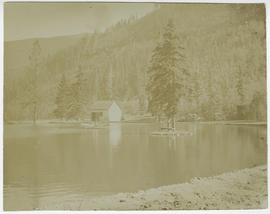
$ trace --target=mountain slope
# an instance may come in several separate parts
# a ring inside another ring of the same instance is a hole
[[[55,107],[54,102],[58,84],[64,72],[70,85],[76,80],[76,72],[80,66],[88,83],[85,89],[88,94],[87,99],[89,103],[96,99],[107,99],[111,98],[117,100],[137,100],[140,105],[133,113],[138,113],[138,108],[145,112],[147,107],[145,87],[147,79],[146,72],[152,55],[152,51],[164,32],[164,27],[169,19],[173,19],[179,38],[179,43],[183,47],[186,58],[186,67],[190,75],[190,79],[185,81],[186,86],[193,89],[192,93],[187,95],[180,100],[179,107],[179,114],[197,113],[207,119],[214,119],[215,113],[222,113],[228,120],[235,115],[238,105],[249,105],[257,94],[261,94],[263,104],[265,100],[266,85],[265,76],[266,72],[265,25],[265,11],[263,5],[197,4],[161,4],[160,8],[139,19],[123,20],[103,33],[98,33],[72,38],[66,37],[55,42],[57,48],[41,45],[45,56],[49,53],[50,57],[44,57],[43,69],[40,75],[41,82],[40,86],[43,90],[40,114],[41,118],[54,117],[51,113]],[[18,110],[20,105],[18,99],[23,100],[25,96],[19,87],[27,80],[23,71],[21,77],[12,75],[5,81],[6,85],[5,96],[9,99],[8,105]],[[27,51],[22,47],[23,59],[13,61],[12,51],[8,50],[11,46],[7,47],[5,52],[8,68],[15,68],[23,66],[27,58]],[[16,118],[29,118],[31,111],[27,113],[18,113]],[[244,99],[240,101],[240,94],[239,90],[244,92]],[[11,73],[5,66],[5,74]],[[21,46],[14,43],[15,49]],[[12,115],[13,110],[6,115]]]
[[[56,53],[60,50],[67,48],[76,44],[85,34],[78,34],[80,35],[62,36],[47,38],[35,38],[23,40],[9,41],[4,42],[4,64],[6,69],[15,69],[20,67],[25,66],[29,63],[28,61],[28,57],[30,53],[33,43],[35,40],[39,40],[40,45],[42,50],[42,53],[43,57],[47,57],[47,55],[52,55]]]

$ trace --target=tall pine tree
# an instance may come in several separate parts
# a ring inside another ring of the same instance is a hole
[[[148,83],[146,89],[148,93],[148,108],[151,113],[159,118],[165,116],[167,120],[168,124],[168,128],[175,128],[175,117],[177,113],[177,106],[179,101],[180,95],[180,89],[182,88],[182,84],[180,84],[182,77],[187,74],[183,66],[184,58],[180,51],[184,49],[178,46],[178,40],[172,20],[170,20],[165,28],[165,32],[163,35],[162,41],[160,41],[154,50],[153,53],[150,67],[147,72],[148,74]]]
[[[82,118],[84,114],[85,106],[87,104],[88,94],[86,90],[86,87],[87,81],[85,77],[82,69],[80,65],[79,67],[76,74],[76,79],[74,83],[72,84],[70,89],[68,93],[69,93],[69,99],[68,112],[67,114],[68,118],[80,119]]]
[[[69,89],[66,80],[65,73],[64,75],[63,73],[62,78],[58,86],[58,89],[55,102],[56,106],[57,106],[55,110],[54,111],[54,115],[57,117],[55,118],[64,119],[66,118],[66,116],[68,108],[68,91]]]
[[[38,119],[38,115],[40,103],[41,96],[39,91],[40,89],[39,74],[41,70],[41,48],[38,40],[35,40],[32,47],[31,52],[29,56],[29,66],[27,72],[27,85],[25,89],[25,95],[26,95],[22,103],[24,108],[29,108],[31,112],[32,116],[33,124],[35,124],[37,119]]]

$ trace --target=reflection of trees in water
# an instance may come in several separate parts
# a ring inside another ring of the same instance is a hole
[[[203,125],[198,127],[195,135],[191,136],[182,136],[174,138],[162,137],[150,137],[148,147],[152,169],[152,172],[159,181],[161,183],[172,181],[171,177],[178,178],[178,182],[187,180],[195,176],[209,176],[215,174],[219,174],[223,172],[247,167],[251,164],[262,162],[263,158],[260,157],[261,151],[254,149],[254,137],[258,135],[254,129],[250,134],[248,129],[239,131],[235,126],[213,125]]]
[[[203,125],[201,132],[201,136],[196,140],[201,141],[201,145],[202,155],[201,160],[199,164],[205,164],[201,168],[205,169],[205,173],[208,170],[208,173],[215,174],[221,173],[225,171],[229,171],[233,169],[237,169],[245,166],[247,162],[245,157],[247,156],[246,149],[243,144],[245,140],[243,135],[239,135],[236,128],[228,126],[220,125]],[[207,164],[209,168],[207,169]]]
[[[243,136],[244,138],[245,145],[244,146],[249,154],[250,154],[249,160],[251,165],[255,162],[259,163],[263,164],[262,163],[266,161],[267,151],[267,128],[263,126],[246,126],[240,127],[239,125],[238,130],[239,135]],[[262,154],[259,156],[255,154],[257,154]]]
[[[88,133],[84,133],[64,135],[59,135],[59,137],[51,143],[45,143],[40,156],[42,158],[43,170],[46,174],[44,176],[44,183],[50,182],[50,174],[54,175],[54,182],[64,183],[65,185],[76,186],[86,186],[82,191],[89,191],[87,190],[96,191],[100,187],[100,183],[104,182],[106,177],[108,177],[109,148],[105,143],[108,142],[106,133],[100,132],[99,130],[91,131]]]
[[[88,192],[109,191],[134,191],[138,189],[175,183],[186,181],[195,176],[207,176],[250,166],[266,162],[266,139],[260,140],[261,135],[266,136],[266,127],[257,127],[214,125],[198,125],[196,134],[192,136],[167,137],[149,136],[152,127],[147,127],[140,125],[129,125],[121,127],[114,123],[112,128],[96,130],[85,130],[79,133],[69,134],[43,135],[27,138],[21,138],[18,144],[11,139],[5,144],[4,159],[4,185],[11,183],[22,183],[27,189],[30,195],[34,197],[31,205],[37,208],[42,201],[37,196],[47,191],[51,191],[54,187],[58,188],[64,185],[76,194]],[[72,190],[76,186],[80,188]]]
[[[150,160],[152,165],[154,176],[158,178],[158,182],[161,184],[172,183],[186,181],[198,172],[196,171],[198,163],[198,146],[196,142],[196,135],[194,136],[183,136],[175,137],[177,136],[163,137],[156,136],[154,137],[150,137],[149,145],[150,155]]]
[[[180,141],[182,140],[177,137],[171,137],[173,136],[167,137],[153,136],[149,138],[148,150],[149,158],[149,162],[151,166],[150,170],[152,175],[156,178],[156,185],[162,185],[176,182],[181,176],[185,176],[185,172],[186,166],[185,168],[186,156],[186,150],[185,143]]]
[[[212,166],[209,169],[208,173],[213,174],[217,174],[234,169],[236,169],[240,167],[242,163],[241,159],[242,153],[240,153],[241,149],[241,144],[242,140],[238,138],[237,134],[236,129],[230,129],[229,127],[222,125],[206,125],[203,129],[204,134],[200,140],[205,144],[202,148],[205,154],[203,159],[207,159],[202,163],[207,164],[201,168],[206,168],[207,165]]]
[[[8,144],[5,146],[4,167],[4,185],[14,185],[14,187],[19,189],[19,191],[21,187],[24,197],[22,198],[16,198],[17,201],[13,201],[12,206],[12,210],[18,204],[24,204],[21,206],[27,209],[31,209],[39,207],[39,198],[35,196],[39,193],[40,179],[40,159],[39,155],[40,153],[39,148],[39,144],[40,140],[38,136],[32,136],[34,137],[29,137],[18,140],[18,138],[12,139],[7,140]]]
[[[39,138],[37,137],[35,137],[34,143],[36,144],[35,151],[33,155],[34,160],[33,167],[32,175],[33,177],[33,182],[30,189],[32,197],[33,210],[34,209],[39,208],[40,203],[39,198],[41,183],[41,179],[42,179],[41,175],[41,171],[40,171],[42,167],[40,160],[41,151],[39,146],[40,144],[41,143]]]
[[[123,123],[121,127],[120,137],[120,141],[117,145],[113,144],[110,144],[112,161],[110,164],[110,168],[111,175],[109,179],[111,183],[111,187],[114,191],[121,189],[124,191],[134,191],[145,187],[149,180],[148,171],[144,169],[146,169],[149,164],[147,161],[148,157],[147,142],[148,138],[147,131],[147,127],[140,125],[134,124],[136,125],[123,125]],[[115,139],[117,136],[111,135],[111,139]],[[109,138],[110,140],[110,133]]]

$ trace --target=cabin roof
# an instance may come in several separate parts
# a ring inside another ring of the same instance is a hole
[[[97,110],[101,111],[108,110],[110,108],[114,101],[97,101],[91,106],[91,110],[93,111],[97,111]]]

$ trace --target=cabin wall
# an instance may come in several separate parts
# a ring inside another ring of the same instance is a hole
[[[114,102],[110,108],[108,114],[109,112],[109,121],[121,121],[122,115],[121,109],[120,109]]]
[[[107,111],[103,111],[103,119],[102,117],[103,121],[109,121],[109,112]]]
[[[94,121],[94,119],[96,119],[96,121],[108,121],[109,119],[109,115],[108,111],[94,111],[96,112],[91,112],[91,120]],[[94,118],[93,115],[94,114],[100,114],[98,113],[102,113],[102,116],[96,116],[97,118]]]
[[[98,120],[96,121],[101,121],[105,122],[112,121],[121,121],[122,117],[122,112],[119,106],[114,102],[113,102],[110,107],[106,110],[102,109],[93,109],[91,113],[91,118],[93,118],[93,113],[101,114],[102,112],[102,116],[99,116]]]

